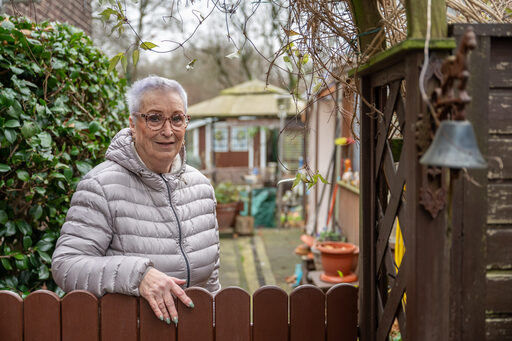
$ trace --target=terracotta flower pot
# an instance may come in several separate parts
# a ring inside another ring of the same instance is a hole
[[[241,208],[239,207],[244,204],[240,202],[233,202],[231,203],[217,203],[216,209],[217,213],[217,218],[219,229],[227,228],[235,226],[236,218]]]
[[[328,241],[326,242],[321,242],[316,244],[316,248],[321,252],[322,264],[324,271],[320,277],[324,281],[337,283],[357,281],[357,276],[354,272],[357,265],[357,261],[359,250],[354,244],[342,242],[332,242]]]

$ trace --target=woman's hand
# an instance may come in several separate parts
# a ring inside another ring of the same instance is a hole
[[[178,321],[178,316],[177,311],[172,294],[173,294],[187,306],[191,308],[195,307],[192,301],[180,286],[186,282],[178,278],[170,277],[152,267],[146,274],[139,285],[139,294],[146,299],[157,317],[161,320],[165,320],[169,325],[171,320],[177,325]]]

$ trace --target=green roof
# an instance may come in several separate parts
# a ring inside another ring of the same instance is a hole
[[[266,86],[266,83],[258,80],[252,80],[233,87],[222,90],[218,96],[193,105],[188,108],[188,112],[193,118],[216,117],[262,116],[272,117],[276,117],[279,111],[277,104],[277,96],[289,94],[287,90],[271,85]],[[287,112],[287,116],[293,116],[304,108],[304,102],[290,100]]]

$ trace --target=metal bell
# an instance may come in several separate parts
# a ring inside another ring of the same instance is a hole
[[[486,168],[487,166],[478,148],[473,128],[469,121],[456,121],[444,120],[441,123],[429,148],[420,160],[421,164],[440,167],[446,167],[455,169],[468,168],[479,169]]]

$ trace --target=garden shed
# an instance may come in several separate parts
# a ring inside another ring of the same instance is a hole
[[[231,180],[235,182],[241,180],[238,175],[249,174],[254,170],[263,176],[274,173],[277,165],[278,139],[283,139],[283,157],[282,161],[289,169],[296,169],[299,163],[299,159],[303,154],[303,125],[297,113],[301,113],[304,105],[301,101],[295,102],[287,90],[271,85],[259,80],[253,80],[222,90],[218,96],[188,107],[188,112],[192,118],[188,131],[186,140],[188,153],[198,161],[198,166],[207,173],[212,172],[216,169],[222,168],[222,175],[219,171],[215,175],[223,178],[217,180]],[[285,127],[283,134],[278,134]],[[283,103],[279,107],[278,100]]]

